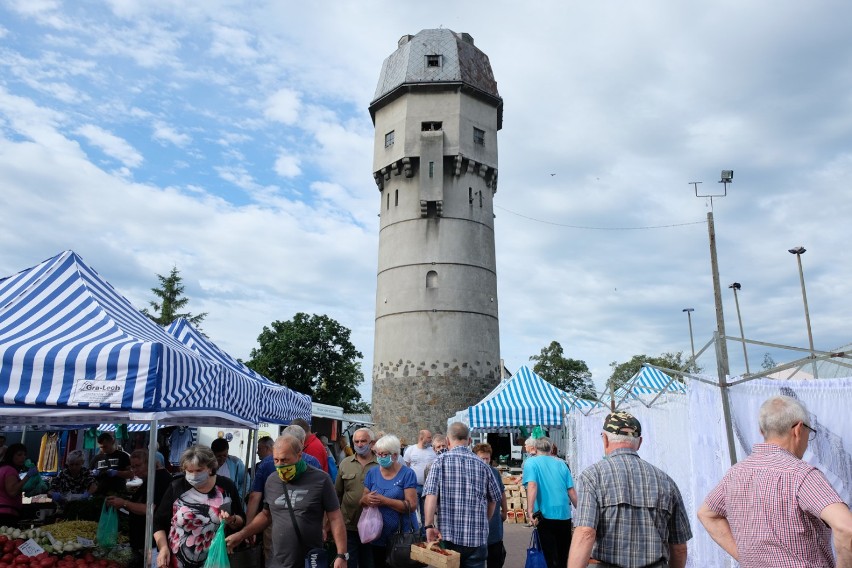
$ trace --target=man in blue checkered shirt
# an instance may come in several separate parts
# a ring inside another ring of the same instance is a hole
[[[497,503],[501,500],[502,493],[490,468],[469,449],[469,428],[462,423],[457,422],[450,425],[447,435],[450,450],[440,455],[433,463],[423,490],[425,498],[425,513],[424,518],[427,542],[444,540],[448,549],[459,552],[461,556],[460,568],[484,568],[486,564],[489,521]],[[440,530],[434,526],[437,508]]]

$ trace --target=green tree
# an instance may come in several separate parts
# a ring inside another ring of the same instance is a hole
[[[156,275],[160,282],[160,287],[150,289],[160,301],[149,301],[155,313],[151,313],[146,309],[141,310],[145,315],[155,322],[162,326],[166,326],[179,318],[185,318],[197,328],[208,314],[206,312],[194,315],[188,312],[180,312],[190,300],[182,295],[185,289],[178,268],[173,267],[168,276]]]
[[[310,396],[317,402],[343,407],[346,412],[369,412],[369,406],[363,401],[357,388],[364,380],[359,360],[364,357],[350,341],[351,331],[328,316],[309,315],[297,312],[291,321],[274,321],[269,327],[265,326],[258,338],[259,347],[252,350],[247,365],[273,381]]]
[[[542,349],[540,354],[532,356],[530,360],[536,362],[533,368],[534,372],[558,388],[581,398],[594,399],[595,393],[590,372],[587,365],[584,361],[564,357],[564,351],[560,343],[556,341],[552,341],[549,346]]]
[[[610,365],[613,370],[611,375],[607,382],[607,389],[613,391],[617,389],[632,378],[641,368],[644,363],[669,369],[688,372],[687,367],[688,358],[683,357],[683,351],[675,353],[664,353],[657,357],[652,357],[644,354],[640,355],[635,355],[628,361],[620,364],[614,360]],[[675,376],[675,379],[682,382],[681,377]],[[695,369],[696,372],[701,369]]]

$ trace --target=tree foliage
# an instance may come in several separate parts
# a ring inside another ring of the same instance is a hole
[[[162,326],[166,326],[179,318],[185,318],[197,328],[208,314],[206,312],[196,315],[181,311],[188,303],[190,299],[183,297],[184,287],[178,268],[174,266],[168,276],[156,275],[160,282],[160,287],[150,289],[159,300],[148,302],[155,313],[151,313],[146,309],[141,310],[145,315],[155,322]]]
[[[656,366],[679,371],[697,371],[697,368],[689,369],[687,364],[689,357],[684,357],[683,352],[680,351],[676,353],[664,353],[657,357],[652,357],[644,354],[638,355],[634,355],[628,362],[620,363],[614,361],[609,365],[613,370],[611,375],[607,382],[607,389],[613,392],[633,377],[641,368],[644,363],[646,363]],[[676,376],[675,379],[681,381],[681,378]]]
[[[247,365],[276,383],[284,385],[298,392],[310,395],[317,402],[343,407],[345,412],[369,412],[369,405],[363,401],[357,388],[364,380],[359,360],[364,357],[350,341],[351,331],[328,316],[297,313],[290,321],[274,321],[269,327],[265,326],[258,338],[259,347],[252,350]]]
[[[595,394],[590,372],[587,365],[584,361],[564,357],[564,351],[560,343],[556,341],[552,341],[549,346],[542,349],[540,354],[532,356],[530,360],[536,362],[533,368],[534,372],[558,388],[581,398],[593,399]]]

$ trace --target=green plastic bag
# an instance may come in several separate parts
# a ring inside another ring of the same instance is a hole
[[[203,568],[230,568],[230,563],[228,555],[227,546],[225,541],[224,522],[220,522],[219,527],[213,539],[210,547],[208,551],[208,555]]]
[[[117,512],[115,508],[107,506],[105,500],[102,508],[97,530],[97,542],[100,547],[107,549],[113,548],[116,544],[118,533],[118,523]]]

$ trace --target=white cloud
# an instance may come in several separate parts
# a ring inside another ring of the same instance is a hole
[[[155,121],[154,125],[153,138],[162,143],[164,142],[172,144],[179,147],[185,147],[191,142],[191,138],[188,134],[181,133],[171,126],[161,121]]]
[[[250,45],[254,36],[245,30],[215,24],[211,26],[213,37],[210,48],[211,54],[215,56],[221,56],[227,59],[245,63],[255,60],[258,56],[257,51]]]
[[[295,123],[299,117],[301,107],[300,96],[297,91],[287,88],[282,88],[266,99],[264,106],[264,114],[268,119],[290,125]]]
[[[143,161],[143,156],[125,140],[93,124],[87,124],[78,128],[76,132],[87,139],[91,144],[99,148],[106,154],[120,161],[129,168],[134,168],[139,166]]]
[[[301,175],[300,160],[297,156],[292,156],[284,151],[280,151],[274,163],[274,171],[280,176],[284,178],[292,178]]]

